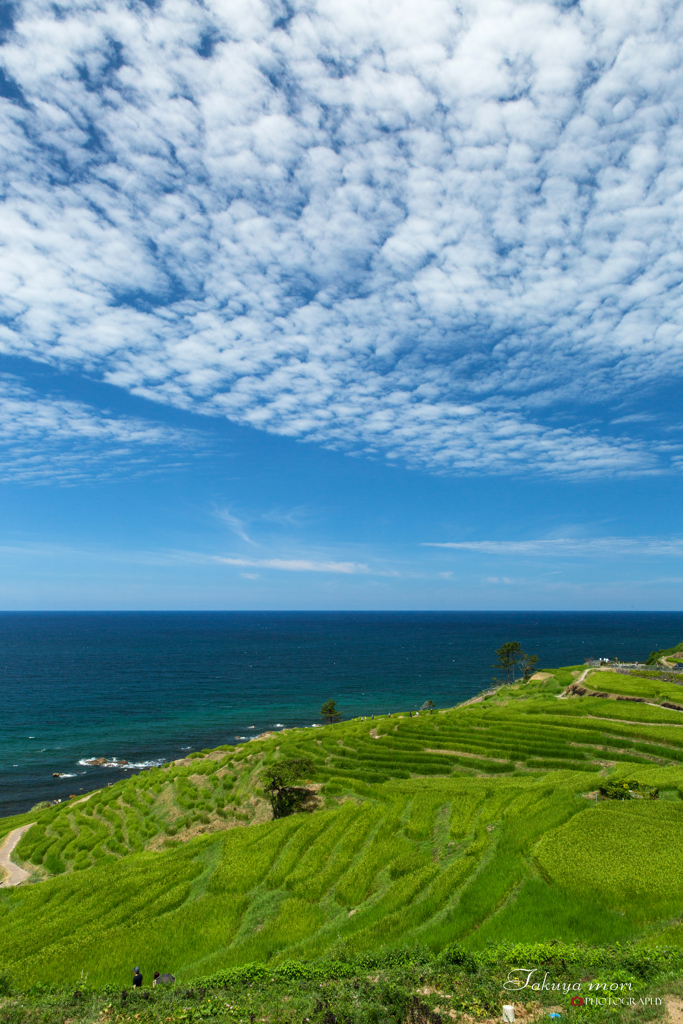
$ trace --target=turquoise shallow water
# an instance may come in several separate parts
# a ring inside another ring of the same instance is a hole
[[[201,613],[2,613],[0,617],[0,816],[26,810],[39,800],[63,797],[113,781],[125,769],[116,767],[92,768],[79,762],[92,757],[127,759],[137,769],[183,755],[187,750],[243,741],[267,729],[315,724],[322,701],[333,696],[347,716],[414,709],[429,698],[440,706],[453,706],[490,684],[495,648],[508,639],[519,640],[526,651],[539,654],[542,665],[576,664],[589,657],[644,658],[650,650],[683,641],[683,613]],[[64,772],[68,778],[53,779],[52,772]]]

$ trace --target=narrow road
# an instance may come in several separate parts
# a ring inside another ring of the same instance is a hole
[[[0,850],[0,868],[3,868],[10,875],[0,885],[0,887],[10,887],[15,886],[25,881],[31,877],[30,873],[16,865],[11,860],[11,855],[23,835],[34,823],[29,824],[16,828],[7,835]]]
[[[73,806],[77,804],[85,802],[90,799],[90,797],[102,791],[100,790],[90,792],[83,797],[75,800],[69,801],[69,805]],[[65,804],[66,807],[66,801]]]

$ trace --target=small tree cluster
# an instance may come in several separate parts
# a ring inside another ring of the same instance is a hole
[[[628,800],[633,799],[634,793],[638,793],[642,798],[653,800],[659,799],[659,792],[658,788],[642,784],[635,780],[623,781],[607,782],[599,787],[599,794],[603,799],[622,800]]]
[[[519,642],[511,641],[503,644],[496,652],[498,660],[492,667],[504,670],[507,676],[506,683],[515,682],[515,668],[519,667],[522,672],[524,681],[528,680],[532,674],[539,659],[537,655],[528,655],[523,651]]]
[[[312,759],[303,756],[294,758],[286,758],[276,762],[265,769],[263,779],[265,788],[269,795],[274,818],[280,818],[300,810],[312,794],[304,787],[294,785],[298,781],[307,778],[315,773],[316,767]]]

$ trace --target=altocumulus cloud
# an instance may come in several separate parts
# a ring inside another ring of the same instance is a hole
[[[38,395],[9,376],[0,377],[0,481],[44,482],[58,480],[64,483],[75,482],[84,478],[151,473],[178,466],[178,450],[200,446],[202,440],[191,433],[177,431],[139,419],[107,417],[83,403]]]
[[[25,0],[1,51],[7,86],[2,108],[6,183],[0,345],[5,352],[78,368],[151,399],[356,452],[381,453],[440,471],[507,472],[530,468],[555,474],[656,473],[680,461],[680,450],[639,436],[633,418],[605,431],[556,421],[553,410],[586,398],[616,405],[640,386],[681,373],[682,151],[681,4],[654,0],[586,0],[579,6],[517,0],[424,0],[235,2],[164,0],[152,5],[105,0]]]

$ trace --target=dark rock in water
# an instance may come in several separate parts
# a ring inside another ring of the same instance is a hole
[[[81,763],[83,763],[89,766],[127,766],[131,763],[125,759],[118,760],[104,757],[95,758],[86,759]]]
[[[64,777],[64,773],[54,772],[52,774],[53,778],[60,778]]]

